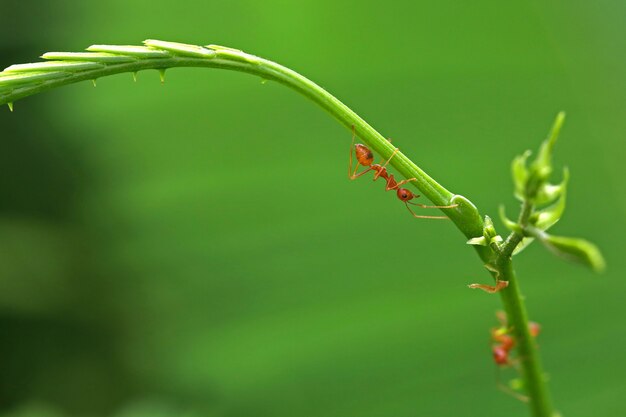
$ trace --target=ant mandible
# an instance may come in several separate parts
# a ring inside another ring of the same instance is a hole
[[[371,171],[375,171],[374,182],[381,176],[386,182],[385,191],[396,190],[397,196],[405,205],[409,211],[415,218],[434,219],[449,219],[445,216],[434,216],[418,215],[413,212],[409,206],[409,204],[425,208],[437,208],[441,209],[448,208],[454,208],[458,206],[457,204],[444,206],[433,206],[410,202],[413,199],[421,196],[414,194],[409,190],[405,188],[401,188],[401,186],[412,181],[418,181],[415,177],[397,182],[393,174],[389,174],[386,167],[399,150],[397,147],[384,165],[374,164],[374,157],[372,151],[364,145],[359,143],[355,144],[356,130],[353,124],[352,129],[352,142],[350,148],[350,158],[348,176],[351,181]],[[357,164],[353,171],[353,148],[357,160]],[[364,171],[357,173],[359,165],[367,167]]]

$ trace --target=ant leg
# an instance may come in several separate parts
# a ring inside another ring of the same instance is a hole
[[[389,163],[392,158],[399,152],[399,148],[395,148],[394,152],[392,154],[382,167],[383,168],[385,168]]]
[[[496,372],[496,384],[498,388],[503,392],[507,394],[512,396],[518,400],[527,403],[529,402],[529,397],[526,396],[517,392],[505,384],[501,381],[500,368],[497,368]]]
[[[449,219],[448,217],[444,216],[435,216],[419,215],[415,214],[410,208],[407,203],[406,201],[405,204],[410,213],[414,216],[412,217],[423,219],[440,219],[445,220]]]
[[[353,162],[354,143],[356,132],[355,127],[356,126],[352,125],[352,131],[353,133],[350,147],[349,160],[349,166],[348,177],[351,179],[357,178],[355,176],[358,165],[357,163],[357,168],[353,171],[352,172]]]
[[[417,181],[417,178],[412,178],[404,180],[403,180],[398,183],[392,187],[386,186],[386,191],[395,190],[402,186],[403,185],[412,181]],[[416,195],[415,197],[420,197]]]
[[[352,180],[353,180],[363,175],[372,170],[374,169],[370,167],[367,168],[367,169],[357,174],[356,173],[356,168],[355,170],[355,174],[349,176],[349,179]],[[358,170],[358,165],[357,168]]]
[[[376,173],[373,180],[375,181],[380,177],[383,172],[386,172],[385,168],[396,154],[398,151],[399,153],[399,148],[395,148],[394,152],[392,154],[389,158]],[[386,188],[386,192],[387,191],[391,190],[396,188],[390,188],[387,184]],[[381,159],[381,163],[382,165],[382,161]]]
[[[374,176],[373,180],[375,181],[381,176],[383,172],[386,172],[386,167],[390,161],[395,155],[399,150],[397,147],[387,161],[383,164],[382,163],[382,159],[381,162],[382,166],[380,168],[376,173]],[[387,191],[389,190],[387,187]]]
[[[434,208],[443,209],[454,208],[458,207],[458,204],[448,205],[444,206],[430,205],[425,205],[423,204],[410,202],[409,204],[415,205],[420,207],[423,208]]]
[[[398,151],[399,153],[399,148],[396,148],[390,158],[383,164],[383,160],[382,158],[380,163],[383,167],[387,167],[386,166],[389,162],[395,155]],[[391,143],[392,141],[391,137],[386,139]]]
[[[352,131],[353,133],[350,148],[349,166],[348,177],[352,181],[373,169],[371,167],[362,172],[357,174],[358,169],[360,164],[358,162],[353,172],[353,160],[354,144],[356,133],[355,127],[356,126],[352,125]]]

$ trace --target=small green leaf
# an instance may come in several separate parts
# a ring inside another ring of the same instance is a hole
[[[520,253],[521,252],[531,244],[535,239],[532,237],[524,237],[521,242],[517,245],[512,254],[514,256]]]
[[[523,232],[519,224],[509,219],[506,215],[504,204],[499,207],[499,212],[500,218],[502,222],[505,226],[508,229],[517,233],[518,233],[522,234]]]
[[[44,72],[57,72],[59,71],[72,72],[104,68],[103,65],[95,62],[85,62],[75,61],[71,62],[57,61],[49,61],[47,62],[42,62],[26,64],[19,64],[13,65],[5,69],[4,72],[7,73]]]
[[[560,237],[550,235],[544,242],[548,247],[553,249],[559,254],[571,260],[582,263],[597,272],[603,272],[606,266],[605,261],[598,247],[586,240],[577,238]]]
[[[229,47],[215,44],[209,44],[211,45],[206,45],[206,47],[217,51],[218,50],[227,50],[235,52],[239,52],[242,53],[243,51],[239,49]]]
[[[542,190],[553,170],[552,163],[552,152],[562,126],[566,115],[561,111],[557,116],[550,133],[548,137],[541,145],[537,156],[534,161],[529,165],[528,176],[523,194],[525,200],[534,203],[537,196]]]
[[[598,247],[585,239],[556,236],[551,235],[533,227],[528,227],[528,233],[537,238],[551,251],[555,254],[568,260],[582,264],[591,268],[596,272],[600,272],[604,271],[606,264],[604,259]]]
[[[486,215],[484,220],[483,235],[486,238],[490,240],[491,239],[497,235],[497,233],[495,227],[491,218],[490,217]]]
[[[495,244],[497,245],[503,242],[503,238],[499,235],[495,235],[497,236],[493,236],[490,240],[490,244]]]
[[[166,50],[176,55],[201,58],[213,58],[218,54],[213,50],[199,46],[180,43],[148,39],[143,42],[146,46],[158,49]]]
[[[542,230],[547,230],[560,220],[566,207],[566,189],[569,178],[569,171],[564,168],[564,178],[562,183],[558,186],[552,186],[559,189],[555,190],[555,194],[560,194],[557,201],[550,206],[533,213],[530,222],[536,227]]]
[[[555,184],[545,183],[539,190],[535,200],[536,205],[540,206],[552,203],[556,201],[566,190],[569,178],[569,171],[567,167],[563,167],[563,179],[560,184]]]
[[[493,245],[498,246],[502,241],[502,237],[497,234],[495,227],[492,220],[489,216],[485,216],[483,224],[483,236],[475,237],[467,241],[467,244],[472,245],[484,246]]]
[[[54,79],[66,77],[71,74],[64,72],[26,72],[24,73],[0,73],[0,88],[4,87],[11,88],[15,87],[16,88],[23,84],[30,84],[34,82],[42,82]]]
[[[172,57],[170,53],[164,50],[158,50],[143,46],[115,45],[92,45],[86,49],[87,51],[100,52],[130,56],[140,58],[167,58]]]
[[[527,160],[531,154],[531,150],[528,150],[522,154],[514,158],[511,165],[511,170],[515,188],[515,196],[519,201],[524,201],[525,197],[525,192],[529,174],[527,166]]]
[[[543,181],[547,180],[552,171],[552,157],[553,149],[565,119],[565,112],[560,112],[557,116],[547,139],[542,144],[536,158],[531,165],[531,175],[536,176],[538,180]]]
[[[466,243],[470,245],[485,246],[489,245],[487,239],[483,236],[479,236],[481,237],[476,237],[469,239]]]
[[[42,55],[41,58],[51,60],[76,61],[94,61],[102,63],[124,63],[137,61],[132,57],[107,53],[91,52],[49,52]]]
[[[232,48],[212,44],[205,47],[215,51],[217,53],[217,57],[237,61],[255,64],[259,64],[260,62],[259,58],[253,55],[248,54],[240,50]]]

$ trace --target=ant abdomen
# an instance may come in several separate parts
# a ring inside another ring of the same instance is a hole
[[[494,361],[497,365],[503,366],[509,364],[509,357],[508,355],[509,351],[505,348],[501,346],[493,346],[492,350]]]
[[[355,144],[355,154],[357,159],[360,165],[367,166],[371,166],[374,160],[374,156],[370,149],[364,145],[360,144]]]

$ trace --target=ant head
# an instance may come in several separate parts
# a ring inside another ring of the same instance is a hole
[[[415,198],[415,196],[412,192],[407,189],[403,188],[398,188],[397,193],[397,197],[404,202],[407,202]]]
[[[356,157],[359,163],[364,166],[369,166],[373,163],[374,159],[374,155],[369,148],[362,144],[355,144],[355,151]]]

